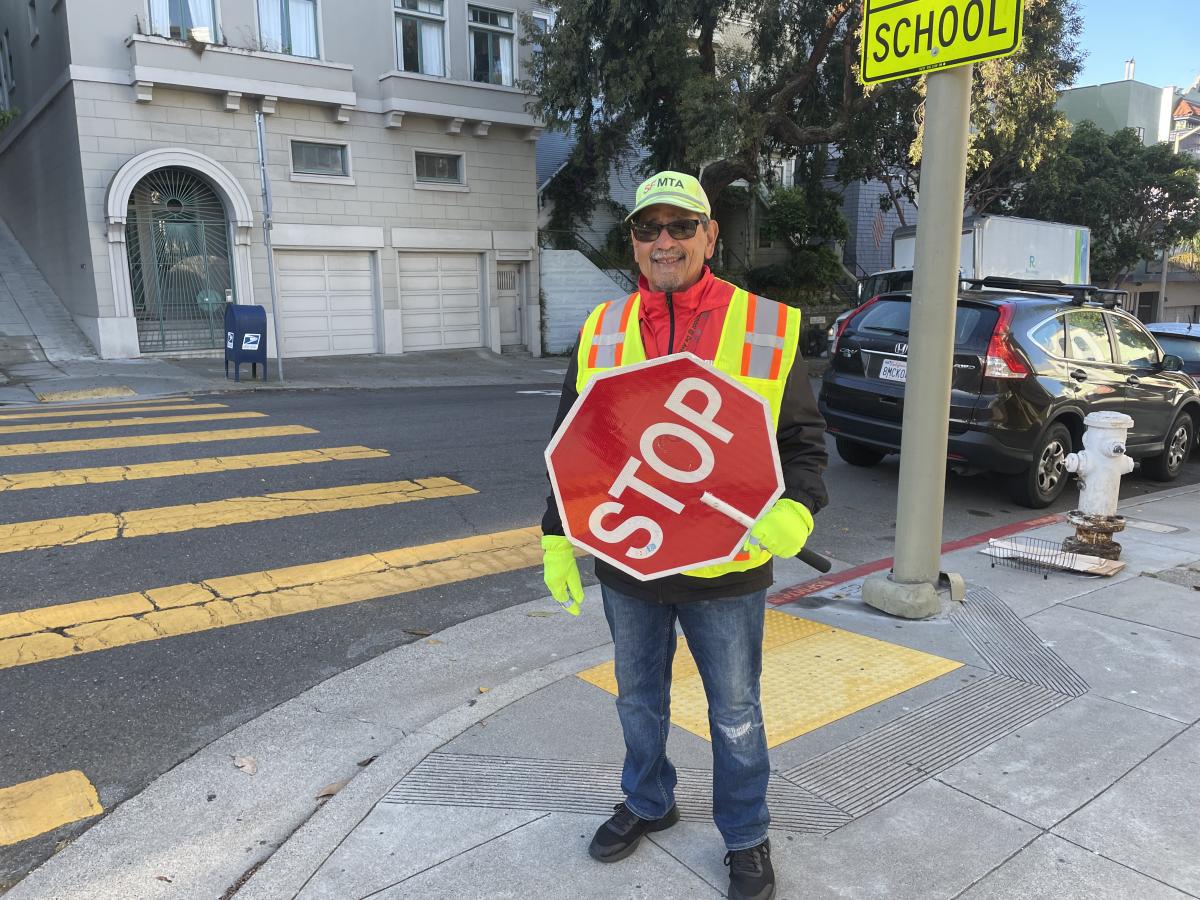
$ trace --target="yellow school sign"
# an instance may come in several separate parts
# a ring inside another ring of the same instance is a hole
[[[1020,46],[1023,0],[866,0],[862,45],[860,79],[867,84],[896,79],[1011,54]]]

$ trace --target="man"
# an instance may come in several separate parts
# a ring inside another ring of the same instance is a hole
[[[765,595],[772,581],[771,555],[793,556],[802,548],[812,528],[812,515],[826,503],[824,429],[799,350],[800,312],[749,294],[713,276],[705,263],[714,253],[718,232],[706,194],[695,177],[666,170],[639,186],[630,219],[633,251],[641,272],[637,294],[600,306],[587,318],[566,376],[555,431],[590,378],[607,369],[685,350],[711,362],[769,401],[774,418],[786,492],[751,531],[751,541],[732,562],[642,582],[597,559],[594,565],[614,643],[618,711],[626,747],[621,786],[626,798],[594,835],[588,852],[600,862],[615,862],[631,854],[645,834],[670,828],[680,818],[673,799],[677,773],[666,755],[672,662],[679,623],[695,658],[708,700],[713,752],[713,818],[727,846],[725,861],[730,868],[729,897],[764,900],[773,896],[775,883],[767,834],[769,818],[765,797],[770,766],[759,700]],[[579,571],[552,495],[543,520],[544,578],[554,598],[577,616],[583,593]]]

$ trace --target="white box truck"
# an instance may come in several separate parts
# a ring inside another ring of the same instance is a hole
[[[963,223],[959,249],[960,269],[962,278],[1004,277],[1081,284],[1090,283],[1090,232],[1087,227],[997,215],[980,215],[966,218]],[[916,226],[908,226],[895,230],[892,241],[892,269],[869,275],[860,282],[860,295],[863,301],[886,291],[911,291],[916,241]]]

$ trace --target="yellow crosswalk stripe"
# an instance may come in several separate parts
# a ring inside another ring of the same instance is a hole
[[[154,463],[32,472],[26,473],[0,474],[0,492],[8,491],[129,481],[326,462],[382,458],[390,456],[387,451],[354,445],[350,446],[220,457],[198,458]]]
[[[125,419],[116,419],[93,421],[79,421],[9,425],[0,425],[0,434],[91,429],[189,423],[267,417],[265,413],[249,411],[238,412],[152,417],[137,416]]]
[[[149,435],[128,435],[119,437],[82,439],[0,445],[0,457],[95,451],[141,447],[225,441],[311,434],[317,434],[318,430],[304,426],[289,425],[285,426],[266,426],[247,428]]]
[[[137,394],[127,387],[121,386],[85,389],[41,392],[34,392],[40,402],[63,402],[75,400],[126,397],[133,397]]]
[[[484,535],[322,562],[230,576],[0,615],[0,669],[13,667],[169,637],[365,601],[534,566],[541,563],[540,527],[535,526]]]
[[[105,406],[92,408],[66,407],[52,411],[41,410],[37,411],[0,413],[0,421],[27,419],[55,418],[73,415],[88,416],[112,413],[121,414],[136,412],[153,412],[228,408],[227,404],[217,403],[198,404],[194,403],[178,403],[156,406],[144,405],[135,405],[123,407]]]
[[[12,845],[81,819],[101,814],[103,810],[96,789],[82,772],[75,770],[51,775],[0,789],[0,846]]]
[[[103,541],[175,533],[238,524],[267,521],[326,512],[358,509],[478,493],[473,489],[443,476],[419,479],[353,485],[225,499],[201,503],[133,510],[118,514],[102,513],[30,521],[0,525],[0,554]]]

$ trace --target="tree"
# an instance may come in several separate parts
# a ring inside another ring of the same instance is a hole
[[[837,144],[841,155],[837,173],[844,183],[877,176],[894,182],[895,196],[913,196],[919,152],[921,81],[909,78],[864,89],[857,81],[861,0],[561,0],[554,29],[542,38],[523,86],[538,96],[531,108],[552,127],[574,129],[578,141],[562,172],[547,189],[555,210],[553,227],[566,228],[588,215],[594,200],[604,192],[610,160],[636,142],[647,148],[646,173],[668,167],[698,175],[712,200],[739,178],[757,183],[768,159],[801,155],[822,145]],[[1013,57],[978,66],[973,114],[972,203],[1002,204],[1015,179],[1027,177],[1062,125],[1053,108],[1056,89],[1070,83],[1080,64],[1072,39],[1079,32],[1074,0],[1026,0],[1025,45]]]
[[[1059,152],[1070,130],[1066,119],[1056,108],[1059,91],[1073,82],[1083,63],[1076,42],[1082,26],[1074,0],[1025,0],[1022,44],[1012,56],[980,62],[974,65],[971,104],[971,118],[964,209],[977,214],[1008,209],[1020,184],[1045,160]],[[889,188],[882,207],[902,210],[898,198],[917,203],[924,123],[925,79],[895,82],[876,88],[873,106],[858,116],[843,147],[839,176],[843,183],[870,177],[881,181]]]
[[[1173,247],[1200,233],[1200,162],[1186,154],[1178,154],[1167,144],[1144,146],[1132,128],[1108,135],[1092,122],[1082,122],[1074,128],[1062,154],[1040,167],[1021,190],[1015,209],[1019,215],[1088,226],[1092,234],[1091,265],[1093,280],[1117,287],[1140,260],[1151,258],[1164,247]]]

